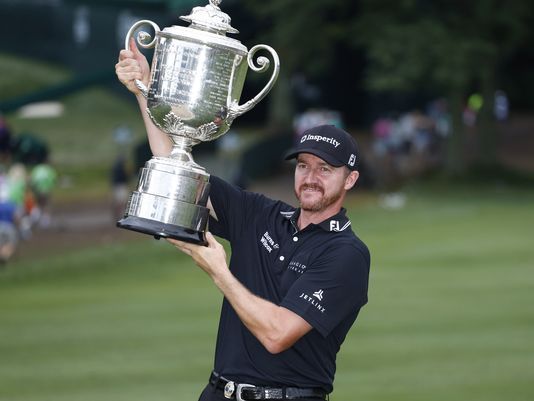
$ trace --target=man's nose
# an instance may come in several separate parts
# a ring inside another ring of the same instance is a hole
[[[315,169],[310,168],[307,172],[305,176],[305,182],[308,183],[317,183],[318,171]]]

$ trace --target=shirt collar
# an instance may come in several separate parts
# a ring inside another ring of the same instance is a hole
[[[345,230],[350,227],[351,223],[347,217],[345,208],[341,208],[341,210],[335,215],[329,218],[318,224],[313,224],[319,227],[328,232],[340,232]],[[290,211],[284,211],[280,212],[283,217],[290,221],[293,226],[297,229],[298,225],[297,223],[301,210],[300,208]]]

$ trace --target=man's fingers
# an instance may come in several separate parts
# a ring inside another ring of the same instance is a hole
[[[133,51],[124,49],[119,52],[119,61],[123,61],[125,60],[134,58],[135,56],[134,52]]]
[[[141,79],[142,74],[140,72],[136,71],[127,72],[121,71],[117,71],[117,75],[118,75],[120,80],[123,81],[128,82],[134,79]]]
[[[205,236],[208,243],[208,246],[212,248],[219,244],[218,243],[213,235],[208,231],[207,231]]]
[[[135,68],[141,71],[141,67],[138,61],[133,58],[129,57],[119,60],[116,66],[120,68]]]
[[[183,252],[191,256],[192,252],[192,247],[193,245],[185,242],[170,238],[167,238],[167,241]]]
[[[132,36],[129,41],[130,49],[134,54],[140,54],[140,52],[138,48],[135,40],[133,36]]]

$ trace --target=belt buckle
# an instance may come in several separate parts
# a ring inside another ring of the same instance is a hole
[[[231,399],[234,393],[235,389],[235,383],[232,381],[228,381],[225,386],[224,389],[224,397],[228,399]]]
[[[236,400],[239,401],[246,401],[241,398],[241,392],[243,388],[253,388],[257,386],[255,386],[250,384],[240,383],[238,384],[237,385],[236,396]]]

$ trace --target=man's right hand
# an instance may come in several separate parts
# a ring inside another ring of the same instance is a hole
[[[137,95],[140,91],[135,84],[135,79],[142,81],[147,87],[150,79],[150,68],[147,59],[139,50],[136,45],[135,41],[132,37],[130,40],[130,50],[122,49],[119,54],[119,60],[115,67],[116,74],[120,82],[126,86],[128,90]]]

